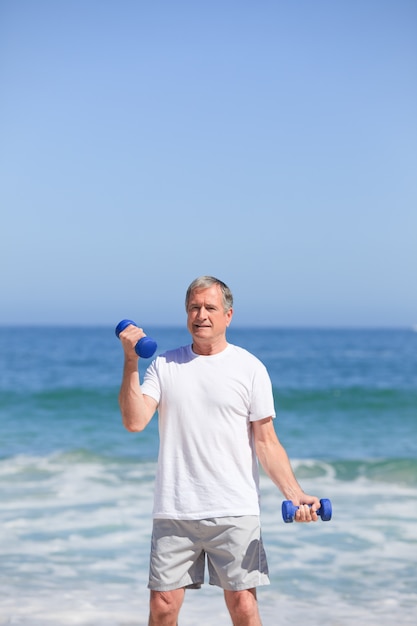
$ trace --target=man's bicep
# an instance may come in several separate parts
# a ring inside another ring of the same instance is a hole
[[[276,441],[277,439],[273,423],[273,417],[269,416],[260,420],[253,421],[251,422],[255,443],[265,443],[269,442],[273,440]]]

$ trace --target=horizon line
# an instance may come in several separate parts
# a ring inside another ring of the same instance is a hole
[[[229,327],[229,331],[235,329],[239,330],[252,329],[313,330],[409,330],[417,333],[417,324],[401,325],[379,324],[355,324],[351,325],[345,324],[284,324],[286,323],[274,324],[269,323],[261,324],[257,323],[249,324],[244,324],[240,323]],[[114,324],[102,322],[98,323],[72,322],[10,322],[0,322],[0,329],[13,328],[92,328],[115,328]],[[142,327],[163,328],[165,329],[188,330],[186,324],[162,323],[151,323],[145,322]]]

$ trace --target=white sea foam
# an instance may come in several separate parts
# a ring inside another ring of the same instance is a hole
[[[0,533],[1,558],[0,569],[0,625],[21,624],[27,626],[64,625],[97,626],[141,626],[147,623],[147,573],[150,536],[154,465],[61,455],[46,457],[18,457],[0,462],[0,491],[2,495]],[[265,476],[261,477],[263,534],[270,566],[271,585],[258,591],[264,626],[274,626],[278,623],[305,621],[312,625],[349,626],[354,622],[369,626],[392,626],[401,614],[401,624],[415,624],[415,564],[417,560],[416,488],[377,482],[361,476],[351,481],[338,480],[331,467],[324,464],[320,477],[302,479],[304,490],[332,499],[334,513],[332,521],[306,525],[283,523],[280,511],[281,495]],[[188,591],[180,622],[186,626],[229,623],[221,591],[207,585],[200,591]],[[293,462],[296,469],[307,462]]]

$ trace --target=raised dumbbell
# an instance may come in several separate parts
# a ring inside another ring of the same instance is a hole
[[[136,354],[142,358],[148,358],[152,357],[155,352],[157,348],[157,343],[152,338],[148,336],[144,336],[136,343],[135,350]],[[118,338],[120,334],[128,325],[138,326],[133,320],[124,319],[116,326],[115,333]]]
[[[284,522],[288,523],[292,523],[294,521],[295,513],[299,507],[294,505],[292,501],[288,500],[282,502],[282,515]],[[332,507],[330,499],[321,499],[320,501],[321,507],[315,512],[320,516],[322,521],[330,521],[332,514]]]

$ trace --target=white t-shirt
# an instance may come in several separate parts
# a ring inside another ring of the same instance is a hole
[[[148,368],[141,386],[142,392],[158,401],[160,445],[155,488],[153,517],[157,518],[180,519],[196,519],[259,514],[259,479],[258,466],[249,422],[275,416],[271,381],[264,365],[253,355],[242,348],[228,344],[225,350],[215,355],[203,356],[195,354],[189,345],[159,355]]]

